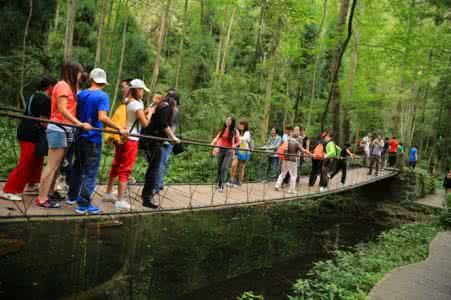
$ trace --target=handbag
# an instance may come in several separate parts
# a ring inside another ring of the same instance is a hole
[[[42,130],[40,130],[38,143],[36,143],[35,156],[40,157],[47,156],[48,154],[48,142],[46,134],[46,132]]]

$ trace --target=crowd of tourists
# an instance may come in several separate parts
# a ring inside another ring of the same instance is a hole
[[[132,209],[127,197],[127,191],[132,171],[138,155],[138,149],[142,150],[148,163],[142,195],[142,206],[154,209],[159,209],[156,197],[165,187],[164,181],[171,153],[181,152],[180,139],[176,137],[179,98],[175,89],[171,89],[164,93],[154,93],[151,104],[146,107],[143,100],[149,90],[141,79],[124,79],[121,83],[122,100],[114,112],[110,114],[110,97],[104,90],[108,83],[106,71],[96,67],[87,76],[80,64],[66,63],[62,66],[59,82],[47,76],[41,79],[37,90],[27,101],[24,114],[31,117],[46,119],[51,122],[39,122],[28,119],[22,119],[17,130],[17,136],[20,146],[20,157],[17,165],[10,175],[0,194],[0,198],[20,202],[24,193],[37,195],[34,201],[36,207],[51,209],[61,208],[61,200],[74,207],[78,214],[95,214],[100,212],[100,208],[93,205],[92,200],[95,191],[102,153],[102,142],[114,145],[115,149],[104,200],[114,202],[116,209]],[[351,150],[351,144],[337,145],[329,132],[324,131],[315,139],[308,138],[302,126],[287,126],[281,136],[276,128],[272,128],[267,143],[260,149],[268,153],[268,165],[266,176],[268,181],[275,181],[275,190],[279,191],[285,183],[288,187],[287,192],[295,194],[300,181],[300,171],[306,160],[311,159],[311,169],[308,185],[314,186],[319,175],[320,192],[327,192],[329,180],[341,172],[341,184],[345,185],[348,162],[357,157]],[[240,187],[245,177],[245,168],[255,147],[247,119],[237,121],[230,115],[211,143],[212,154],[217,157],[217,191],[223,193],[225,186]],[[393,168],[406,149],[395,137],[383,139],[377,134],[369,134],[363,138],[359,145],[365,161],[369,161],[369,176],[375,171],[375,177],[386,163]],[[67,195],[61,195],[56,188],[56,180],[61,174],[65,175],[68,187]],[[409,165],[414,169],[417,161],[417,150],[415,146],[409,149]],[[117,181],[117,196],[112,192]],[[47,154],[48,158],[44,169],[44,158]],[[88,87],[82,88],[86,78]],[[105,133],[101,130],[104,126],[108,129]]]
[[[138,148],[143,149],[148,164],[142,196],[143,206],[154,209],[158,208],[154,198],[164,186],[164,178],[170,153],[174,144],[181,143],[175,135],[178,111],[178,97],[176,91],[172,89],[165,95],[158,93],[153,96],[153,103],[146,108],[143,103],[144,93],[149,91],[142,79],[125,79],[120,83],[123,99],[111,118],[109,116],[110,104],[109,95],[103,90],[108,85],[106,72],[98,67],[89,72],[88,88],[80,89],[84,69],[80,64],[66,63],[62,66],[59,82],[47,76],[41,80],[37,91],[28,99],[24,115],[50,120],[50,123],[23,119],[18,127],[17,134],[20,145],[20,157],[17,165],[10,175],[0,194],[1,198],[9,200],[22,200],[21,194],[37,194],[33,204],[39,208],[54,209],[61,207],[60,201],[65,200],[67,204],[76,205],[75,211],[80,214],[97,214],[101,209],[92,204],[102,153],[102,131],[93,129],[102,129],[105,124],[108,129],[117,131],[110,139],[115,146],[114,157],[111,167],[105,200],[113,201],[118,209],[131,209],[130,202],[126,200],[125,191],[138,154]],[[71,164],[67,197],[60,195],[55,189],[55,182],[58,174],[64,170],[65,164]],[[139,133],[163,139],[139,139]],[[116,179],[118,183],[118,192],[117,196],[112,193]],[[44,155],[48,155],[47,163],[43,171]],[[73,152],[73,161],[67,156]],[[171,143],[164,142],[164,139],[171,139]]]

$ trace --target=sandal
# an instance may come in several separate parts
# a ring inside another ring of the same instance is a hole
[[[36,198],[35,201],[34,205],[37,207],[41,208],[52,209],[60,208],[61,206],[60,204],[53,202],[55,201],[50,201],[47,199],[44,203],[40,203],[39,200],[39,198]]]

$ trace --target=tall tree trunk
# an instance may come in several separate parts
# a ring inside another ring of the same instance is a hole
[[[449,169],[450,157],[449,159],[450,153],[450,127],[449,123],[446,127],[444,136],[443,147],[443,153],[445,157],[442,159],[441,166],[441,171],[445,173],[447,166]],[[451,120],[451,104],[449,100],[448,99],[447,108],[447,120]]]
[[[220,34],[219,43],[217,53],[216,66],[215,71],[216,77],[219,77],[221,65],[221,57],[223,45],[223,42],[225,27],[227,15],[227,6],[225,6],[224,9],[224,19],[222,23]]]
[[[67,15],[66,30],[65,34],[64,51],[64,59],[66,63],[72,59],[73,45],[73,37],[75,21],[77,12],[76,11],[76,0],[67,0]]]
[[[299,67],[298,72],[296,95],[296,98],[294,108],[294,119],[293,117],[294,123],[299,123],[299,108],[303,99],[304,95],[304,90],[305,80],[301,80],[301,76],[302,68]],[[301,119],[304,120],[304,118]]]
[[[165,32],[165,28],[168,16],[171,3],[171,0],[167,0],[165,10],[161,17],[160,23],[160,27],[158,43],[156,56],[154,65],[152,78],[150,86],[150,96],[155,90],[158,79],[161,55],[161,50],[162,50]]]
[[[307,127],[305,128],[310,129],[312,110],[312,106],[313,102],[316,97],[317,76],[317,72],[319,64],[320,57],[321,51],[321,40],[323,32],[323,29],[325,21],[327,14],[327,4],[328,0],[324,0],[323,8],[323,12],[316,40],[318,44],[318,52],[315,56],[315,60],[313,70],[312,79],[311,92],[309,104],[309,108],[307,120]]]
[[[220,78],[225,72],[226,64],[227,60],[227,56],[230,42],[231,34],[234,18],[236,11],[236,7],[234,7],[232,13],[229,25],[227,34],[226,39],[224,43],[224,47],[223,56],[220,73],[219,76]]]
[[[181,37],[179,44],[179,48],[177,62],[176,72],[175,89],[178,90],[179,84],[180,74],[182,62],[182,57],[184,41],[185,30],[184,29],[187,25],[187,12],[188,8],[189,0],[185,0],[184,11],[183,23],[183,27]]]
[[[200,0],[200,22],[201,32],[204,32],[204,8],[205,4],[204,1],[206,0]]]
[[[120,4],[122,3],[121,0],[119,0],[117,5],[118,7],[116,11],[113,24],[113,28],[110,32],[109,37],[110,35],[109,50],[108,48],[107,64],[106,64],[109,68],[111,65],[111,61],[113,49],[115,44],[113,40],[115,37],[121,9],[122,5]],[[111,5],[113,6],[113,2]]]
[[[341,44],[341,41],[337,47],[334,62],[332,66],[331,81],[331,85],[328,98],[323,115],[321,121],[321,129],[324,130],[324,126],[327,115],[328,114],[329,106],[331,102],[335,103],[335,107],[334,112],[337,113],[337,107],[339,111],[339,103],[337,99],[339,95],[338,90],[338,78],[343,56],[350,39],[352,35],[352,23],[357,0],[353,0],[349,17],[348,24],[348,33],[346,39]],[[347,13],[348,0],[342,0],[342,5],[340,16],[344,15],[346,19],[346,14],[344,13],[345,9]],[[336,123],[337,116],[334,116],[334,128]],[[339,23],[341,23],[341,17]]]
[[[56,9],[54,22],[53,31],[54,32],[56,33],[58,29],[59,22],[60,10],[60,0],[57,0],[56,3]]]
[[[107,0],[101,0],[100,3],[100,12],[99,23],[98,34],[97,45],[95,61],[95,67],[97,67],[101,65],[102,46],[103,46],[104,42],[104,29],[105,19],[107,7]]]
[[[427,107],[427,102],[430,85],[430,81],[427,81],[426,84],[425,92],[423,98],[423,104],[421,114],[420,124],[424,124],[425,120],[425,115]],[[423,151],[423,147],[425,135],[425,127],[424,125],[421,131],[420,130],[419,147],[419,154],[422,155]],[[429,51],[428,61],[428,65],[426,69],[427,70],[429,70],[430,66],[431,66],[433,54],[432,50]]]
[[[261,129],[261,139],[263,142],[266,138],[268,130],[271,106],[272,86],[274,78],[275,69],[277,58],[277,53],[279,45],[280,37],[281,23],[282,21],[279,17],[276,30],[274,43],[272,48],[268,71],[268,77],[266,83],[265,99],[264,112],[264,116]]]
[[[21,67],[21,71],[19,89],[20,97],[22,105],[22,107],[25,107],[25,98],[23,93],[24,83],[25,66],[26,48],[26,41],[28,36],[30,24],[32,16],[33,10],[33,0],[29,0],[29,12],[25,27],[24,33],[23,44],[22,56]],[[19,107],[19,103],[17,103],[18,105],[17,106]]]
[[[352,90],[358,63],[358,46],[360,42],[360,33],[358,25],[358,21],[354,26],[354,41],[351,56],[351,61],[349,69],[348,79],[346,85],[346,99],[352,100]],[[348,106],[344,105],[343,108],[343,122],[342,131],[340,134],[341,140],[339,140],[340,144],[350,141],[351,134],[350,129],[351,131],[351,115]]]
[[[258,61],[263,57],[261,42],[261,38],[263,27],[264,16],[266,4],[266,0],[261,0],[260,12],[258,26],[256,45],[255,49],[254,60],[251,69],[252,72],[255,72]]]
[[[332,119],[333,123],[332,130],[335,136],[334,139],[340,143],[342,138],[340,135],[341,123],[340,125],[341,115],[341,100],[340,91],[337,77],[337,82],[333,85],[333,89],[331,95],[331,103],[333,110]],[[348,13],[349,7],[349,0],[341,0],[340,11],[339,19],[336,33],[338,38],[336,50],[335,51],[333,64],[331,68],[331,79],[333,73],[335,70],[340,53],[340,49],[342,40],[342,36]]]
[[[114,109],[116,104],[117,98],[117,94],[119,93],[119,89],[121,81],[123,65],[125,54],[126,38],[128,23],[128,14],[129,10],[128,5],[128,0],[126,0],[125,3],[125,9],[124,22],[122,38],[121,53],[120,59],[117,76],[113,99],[110,111],[110,115],[112,115]]]

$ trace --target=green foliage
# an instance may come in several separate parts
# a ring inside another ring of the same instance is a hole
[[[261,295],[255,295],[252,291],[249,291],[245,292],[240,296],[235,299],[239,300],[264,300],[264,297]]]
[[[417,180],[418,192],[417,197],[423,198],[424,197],[435,192],[436,188],[436,181],[434,177],[429,174],[426,170],[417,169],[415,172]]]
[[[441,227],[431,224],[417,224],[404,225],[381,234],[376,240],[356,247],[353,251],[337,251],[334,259],[317,262],[309,273],[307,278],[299,279],[294,286],[294,296],[290,296],[289,300],[314,299],[366,299],[368,293],[375,284],[387,273],[400,266],[417,262],[425,259],[428,255],[429,243],[439,231]]]
[[[446,200],[445,198],[446,204],[446,211],[441,214],[439,219],[441,225],[447,228],[451,228],[451,193],[446,193]]]

